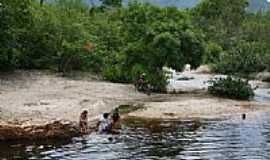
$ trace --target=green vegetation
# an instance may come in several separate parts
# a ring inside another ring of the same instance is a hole
[[[139,104],[137,105],[122,105],[118,106],[119,113],[122,115],[130,113],[135,111],[144,109],[144,106]]]
[[[267,62],[265,58],[266,58],[265,51],[268,49],[260,43],[252,42],[244,42],[238,44],[232,48],[225,54],[221,56],[221,60],[215,62],[215,65],[213,65],[213,69],[217,72],[225,74],[232,74],[232,73],[240,75],[248,75],[252,73],[260,72],[266,69],[267,67],[267,63],[269,63],[269,61]]]
[[[160,7],[134,1],[130,2],[127,6],[122,6],[121,0],[102,0],[101,6],[88,6],[81,0],[55,0],[50,3],[41,3],[36,0],[0,0],[0,70],[23,69],[43,69],[66,73],[76,70],[91,72],[102,76],[106,80],[114,82],[132,83],[141,73],[146,73],[146,79],[153,86],[155,91],[164,91],[167,82],[167,78],[162,70],[163,65],[181,71],[188,62],[194,69],[203,63],[210,64],[216,72],[230,74],[250,74],[268,69],[270,70],[270,42],[270,20],[270,14],[265,12],[253,13],[246,13],[247,0],[204,0],[196,7],[190,10],[183,10],[172,7]]]
[[[209,93],[215,95],[228,98],[246,100],[252,98],[254,95],[253,89],[251,87],[248,83],[248,81],[243,80],[239,78],[234,78],[230,76],[226,77],[228,78],[217,78],[209,81],[210,85],[208,88]]]

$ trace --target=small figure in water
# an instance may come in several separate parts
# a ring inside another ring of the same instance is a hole
[[[246,114],[242,114],[242,119],[245,120],[246,118]]]
[[[101,134],[116,134],[120,133],[116,130],[114,130],[115,126],[119,120],[120,118],[119,112],[118,109],[115,109],[112,114],[111,119],[109,119],[109,115],[111,114],[107,113],[104,113],[102,117],[97,124],[98,132]]]
[[[135,83],[135,87],[139,92],[143,92],[147,94],[148,95],[152,94],[151,93],[150,87],[148,83],[145,78],[146,74],[144,72]]]
[[[89,111],[85,110],[81,113],[80,117],[79,124],[81,134],[87,134],[88,132],[88,112]]]
[[[119,109],[117,108],[113,111],[112,118],[112,119],[114,123],[118,122],[120,118]]]
[[[119,133],[118,129],[121,128],[120,124],[118,123],[120,119],[119,109],[117,108],[113,111],[112,118],[111,127],[111,131],[109,131],[113,134],[119,134]]]
[[[109,113],[104,113],[102,117],[100,119],[97,124],[98,130],[99,133],[102,134],[108,134],[110,132],[111,128],[111,123],[109,119]]]

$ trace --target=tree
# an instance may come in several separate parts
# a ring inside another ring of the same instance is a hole
[[[40,5],[42,6],[44,2],[44,0],[40,0]]]
[[[0,70],[4,70],[8,69],[13,68],[16,66],[17,62],[17,57],[21,52],[23,49],[22,43],[24,38],[25,34],[30,27],[32,23],[32,17],[30,11],[30,6],[31,0],[0,0],[0,55]]]
[[[192,10],[193,14],[196,18],[194,20],[197,25],[205,31],[208,40],[215,42],[217,42],[225,48],[229,48],[234,38],[238,36],[242,22],[243,22],[246,16],[246,9],[248,5],[247,0],[203,0],[199,5]]]
[[[108,7],[121,7],[122,5],[122,0],[101,0],[103,6]]]

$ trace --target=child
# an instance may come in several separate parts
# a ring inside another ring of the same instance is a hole
[[[85,110],[81,113],[80,117],[79,124],[81,134],[86,134],[88,131],[88,112],[89,111]]]
[[[104,113],[100,120],[99,121],[97,125],[98,129],[98,132],[101,134],[108,134],[110,132],[111,128],[111,123],[109,119],[109,113]]]

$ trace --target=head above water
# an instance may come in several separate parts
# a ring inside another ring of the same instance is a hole
[[[85,110],[81,113],[84,115],[88,114],[88,112],[89,111]]]
[[[109,116],[109,113],[104,113],[103,116],[106,120]]]

